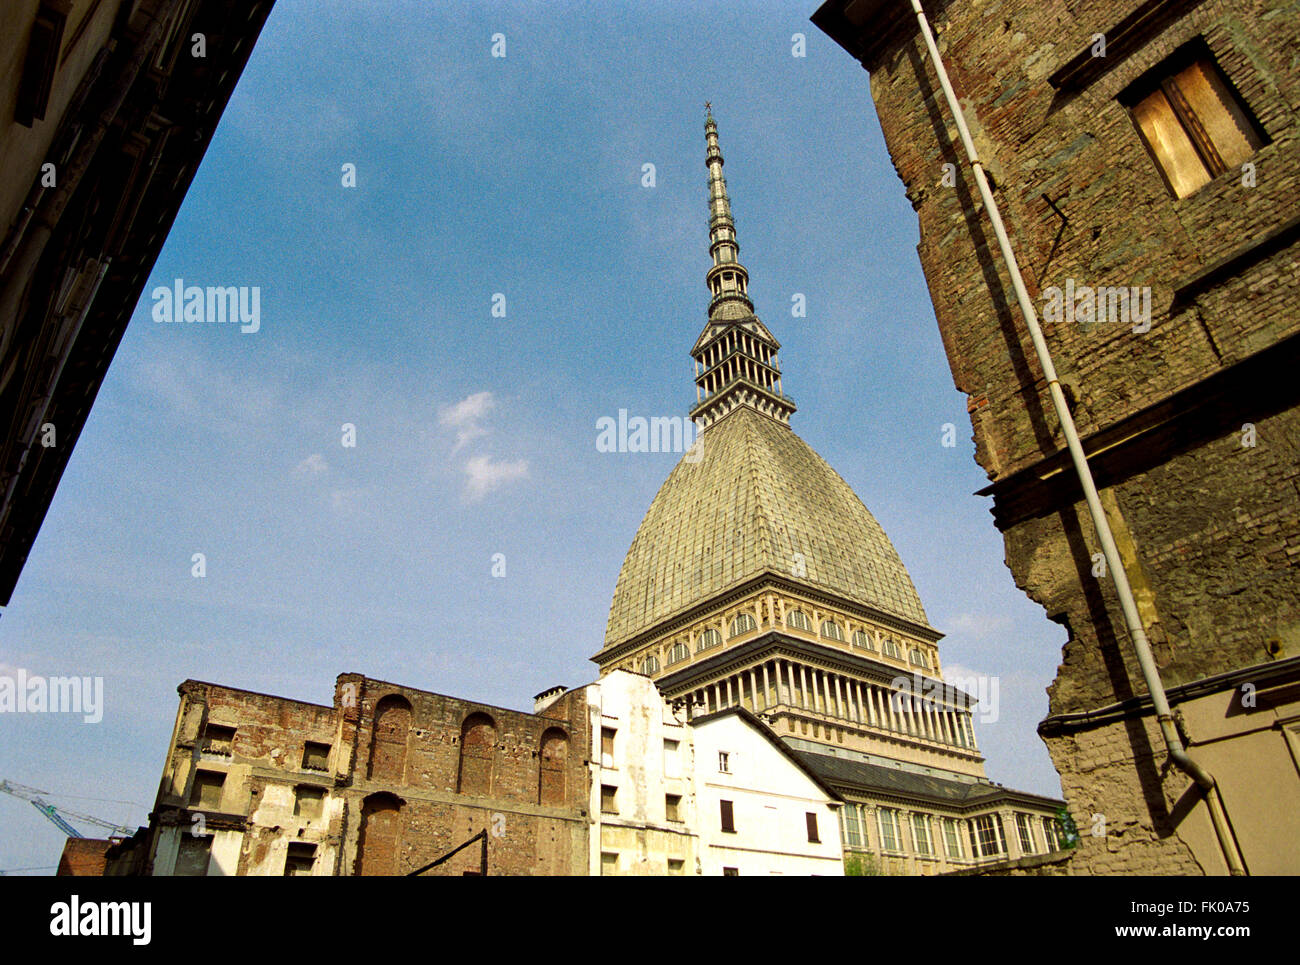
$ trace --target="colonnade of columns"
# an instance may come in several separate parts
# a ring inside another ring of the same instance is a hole
[[[796,707],[848,723],[900,733],[971,750],[976,748],[969,712],[932,696],[891,690],[876,684],[782,658],[775,658],[697,688],[689,693],[696,716],[739,705],[758,713],[779,706]]]

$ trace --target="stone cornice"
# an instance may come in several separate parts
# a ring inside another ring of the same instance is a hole
[[[878,624],[900,633],[911,634],[930,644],[935,644],[945,635],[931,627],[914,623],[880,610],[849,601],[833,593],[770,571],[766,571],[662,621],[656,625],[612,646],[603,649],[590,659],[599,664],[612,663],[660,637],[685,629],[705,616],[728,607],[757,592],[768,589],[800,596],[829,608],[841,610],[858,619]]]

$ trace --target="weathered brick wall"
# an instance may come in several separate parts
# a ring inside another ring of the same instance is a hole
[[[56,876],[103,876],[106,868],[106,853],[112,842],[106,839],[67,838],[56,872]]]
[[[1300,78],[1291,53],[1300,39],[1294,12],[1265,13],[1274,3],[1206,2],[1071,101],[1059,106],[1047,76],[1137,4],[1108,2],[1079,5],[1047,0],[976,4],[957,1],[936,16],[945,60],[976,140],[999,187],[997,195],[1032,296],[1041,309],[1041,290],[1072,276],[1079,283],[1152,286],[1153,328],[1142,336],[1121,325],[1045,325],[1056,366],[1065,379],[1079,384],[1076,418],[1083,436],[1200,379],[1209,371],[1300,330],[1294,286],[1273,284],[1295,260],[1294,253],[1280,257],[1184,311],[1168,314],[1173,288],[1188,276],[1292,215],[1300,180]],[[1062,446],[1036,360],[955,133],[919,36],[872,68],[871,86],[890,153],[921,221],[920,253],[957,387],[971,396],[980,462],[994,477],[1005,475]],[[1143,72],[1198,35],[1204,38],[1273,141],[1255,157],[1259,184],[1245,189],[1239,175],[1224,175],[1189,199],[1172,199],[1117,95]],[[942,186],[946,162],[957,164],[957,186]],[[1057,241],[1062,222],[1042,197],[1046,193],[1070,221]]]
[[[1296,510],[1300,435],[1294,362],[1300,322],[1297,250],[1293,236],[1177,305],[1173,294],[1205,269],[1294,218],[1300,186],[1300,12],[1285,0],[1204,0],[1147,38],[1131,57],[1113,48],[1105,70],[1074,96],[1061,96],[1048,79],[1136,8],[1136,1],[1007,0],[985,3],[958,1],[930,6],[943,56],[988,170],[1032,299],[1042,312],[1044,289],[1065,284],[1151,286],[1151,330],[1113,323],[1044,323],[1044,331],[1084,440],[1128,420],[1148,433],[1094,461],[1167,686],[1267,660],[1265,640],[1279,638],[1286,656],[1300,652],[1300,524]],[[1093,576],[1096,538],[1076,487],[1034,488],[1015,475],[1065,448],[1045,383],[923,42],[915,31],[866,66],[888,148],[921,224],[920,256],[956,386],[968,395],[978,462],[989,472],[1015,582],[1071,633],[1050,696],[1053,715],[1093,708],[1145,691],[1108,578]],[[1142,872],[1194,873],[1202,871],[1168,815],[1188,786],[1185,776],[1155,764],[1166,756],[1158,736],[1132,724],[1047,740],[1073,814],[1084,832],[1073,873]],[[1144,73],[1194,38],[1202,38],[1272,142],[1253,155],[1255,186],[1231,169],[1188,198],[1172,197],[1120,97]],[[1108,817],[1108,836],[1093,838],[1085,829],[1094,812]],[[1254,425],[1255,446],[1242,446],[1245,423]],[[955,164],[956,185],[944,185],[946,163]],[[1200,397],[1208,403],[1178,421]]]
[[[584,874],[587,866],[589,737],[585,696],[581,691],[564,695],[541,716],[510,711],[345,673],[337,679],[334,706],[315,705],[192,681],[182,684],[176,737],[159,797],[155,828],[180,829],[188,846],[194,814],[202,812],[208,832],[239,833],[237,874],[281,874],[291,845],[315,845],[315,872],[404,874],[419,868],[487,829],[489,874]],[[479,786],[462,786],[462,745],[467,723],[491,721],[494,738],[476,744]],[[195,770],[223,772],[225,781],[219,808],[189,806]],[[213,723],[236,728],[228,756],[203,751],[205,728]],[[461,874],[479,869],[480,853],[476,844],[429,873]],[[295,792],[301,786],[325,791],[319,814],[297,814]],[[302,756],[306,742],[330,746],[327,769],[305,768]],[[542,782],[544,737],[550,753],[545,795]],[[206,863],[206,851],[188,860]]]
[[[482,830],[488,829],[489,874],[553,875],[586,873],[589,738],[585,696],[580,690],[562,696],[542,716],[511,711],[353,675],[341,675],[339,683],[357,682],[358,703],[355,762],[350,779],[347,839],[344,850],[345,864],[366,846],[359,818],[365,798],[387,791],[400,798],[401,843],[396,858],[398,871],[412,871],[439,857]],[[371,780],[369,762],[375,739],[375,712],[382,700],[402,698],[411,704],[409,750],[402,780]],[[461,787],[463,728],[470,719],[491,721],[496,730],[490,751],[490,786],[486,789]],[[542,804],[541,773],[542,736],[559,732],[567,739],[562,763],[563,799]],[[429,873],[458,875],[479,868],[479,850],[476,844]]]

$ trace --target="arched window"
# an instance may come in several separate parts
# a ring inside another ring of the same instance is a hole
[[[657,657],[652,654],[647,656],[642,663],[642,672],[647,675],[653,674],[659,671],[660,667]]]
[[[677,642],[671,648],[668,657],[668,663],[671,665],[688,659],[689,655],[689,649],[685,643]]]
[[[371,746],[369,776],[371,780],[402,783],[404,775],[411,718],[411,705],[403,696],[391,694],[381,698],[376,707]]]
[[[842,631],[840,627],[835,621],[829,619],[822,622],[821,627],[821,635],[826,638],[838,641],[844,640]]]
[[[801,610],[796,609],[786,612],[786,623],[788,627],[808,632],[812,632],[812,626],[809,617]]]
[[[465,719],[461,731],[460,765],[459,769],[458,792],[464,794],[491,795],[496,743],[496,726],[492,718],[486,714],[474,713]]]
[[[929,661],[923,651],[918,648],[913,648],[910,653],[910,661],[912,665],[924,668],[929,670]]]
[[[756,628],[756,622],[753,616],[747,613],[741,613],[735,617],[731,624],[731,637],[735,637],[753,630]]]
[[[875,650],[870,637],[865,631],[858,630],[853,633],[853,645],[862,649],[869,650]]]
[[[708,628],[700,634],[697,646],[697,651],[707,649],[720,644],[722,642],[720,632],[714,628]]]
[[[543,733],[540,746],[539,804],[554,806],[564,806],[566,798],[566,769],[568,754],[568,738],[566,733],[558,728],[549,728]]]
[[[882,652],[887,656],[897,659],[901,658],[899,647],[896,641],[891,637],[885,637],[882,642]]]
[[[358,876],[391,876],[400,873],[397,866],[402,840],[402,800],[395,795],[385,792],[368,796],[362,803],[356,870]]]

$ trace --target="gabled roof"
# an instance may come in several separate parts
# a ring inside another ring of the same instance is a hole
[[[802,772],[821,790],[834,801],[842,803],[845,799],[832,787],[770,728],[762,720],[746,709],[736,706],[693,718],[690,722],[692,727],[697,727],[731,716],[736,716],[754,729],[762,736],[788,760]]]

